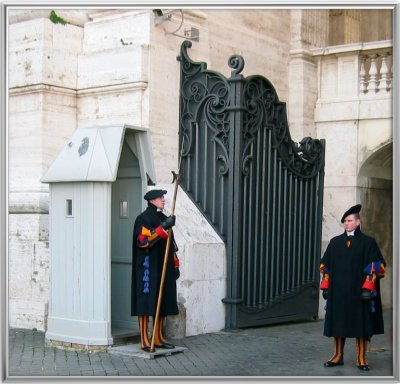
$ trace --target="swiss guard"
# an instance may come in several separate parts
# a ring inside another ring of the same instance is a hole
[[[375,239],[363,233],[360,228],[360,215],[361,205],[357,204],[346,211],[341,220],[345,230],[343,234],[332,238],[321,260],[320,269],[322,276],[320,287],[323,296],[326,301],[326,311],[324,327],[324,336],[334,337],[334,355],[324,363],[324,367],[332,367],[344,364],[344,347],[346,338],[356,338],[356,366],[363,371],[370,370],[366,357],[366,345],[372,335],[384,333],[384,329],[380,291],[380,279],[384,277],[385,268],[386,264]]]
[[[163,212],[167,190],[155,189],[146,193],[144,198],[148,203],[148,208],[136,218],[133,231],[132,268],[131,316],[138,316],[141,340],[141,349],[147,352],[151,352],[151,344],[149,336],[149,316],[153,316],[153,325],[155,320],[162,272],[168,236],[168,231],[172,231],[172,228],[175,224],[175,216],[166,216]],[[171,242],[166,267],[165,277],[158,321],[157,332],[154,336],[154,347],[172,349],[176,347],[163,336],[163,324],[166,316],[178,314],[176,281],[179,277],[179,260],[176,254],[178,249],[172,232]]]

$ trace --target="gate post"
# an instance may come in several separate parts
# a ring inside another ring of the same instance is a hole
[[[229,139],[229,168],[231,171],[229,179],[228,206],[232,209],[228,209],[227,238],[226,246],[227,254],[227,297],[221,300],[227,305],[226,312],[226,328],[236,328],[237,310],[237,305],[243,302],[239,265],[241,265],[240,259],[241,239],[240,233],[241,229],[239,225],[241,218],[242,179],[241,174],[242,167],[240,162],[242,149],[242,132],[244,108],[242,102],[244,77],[240,73],[244,67],[244,60],[241,56],[233,55],[228,62],[229,67],[232,68],[231,77],[228,81],[230,90],[230,100],[228,108],[230,120]]]

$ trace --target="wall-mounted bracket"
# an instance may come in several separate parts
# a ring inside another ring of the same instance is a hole
[[[154,17],[154,23],[156,26],[166,21],[172,21],[172,14],[179,11],[181,15],[181,19],[180,24],[174,31],[167,31],[164,27],[164,31],[166,35],[173,35],[185,39],[195,41],[199,41],[199,29],[193,27],[185,28],[182,35],[177,33],[182,27],[184,22],[184,12],[180,9],[165,10],[159,9],[153,9]]]

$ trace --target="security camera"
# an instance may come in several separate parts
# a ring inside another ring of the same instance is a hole
[[[163,14],[162,10],[160,9],[153,9],[153,12],[155,16],[161,17]]]
[[[157,25],[163,22],[163,21],[170,20],[173,12],[178,11],[175,9],[153,9],[153,13],[155,17],[155,25]]]

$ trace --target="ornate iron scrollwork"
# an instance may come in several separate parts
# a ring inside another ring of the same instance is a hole
[[[305,138],[298,144],[292,141],[288,127],[285,103],[279,101],[278,97],[274,88],[270,82],[261,76],[253,76],[245,79],[244,92],[243,96],[245,108],[242,136],[243,140],[242,169],[245,176],[248,174],[248,162],[251,161],[250,147],[258,130],[264,127],[272,130],[274,141],[274,146],[278,151],[280,157],[284,163],[288,170],[299,176],[306,178],[314,177],[320,170],[324,160],[324,150],[320,141],[309,137]]]
[[[216,143],[221,150],[216,159],[222,162],[220,169],[220,175],[228,173],[229,142],[230,120],[230,114],[227,108],[229,105],[229,86],[228,82],[224,76],[216,72],[208,70],[205,62],[193,62],[188,55],[187,50],[193,44],[189,41],[185,41],[181,47],[181,53],[178,59],[181,63],[181,107],[180,130],[181,135],[185,137],[185,147],[183,153],[183,157],[190,156],[193,151],[193,146],[195,139],[197,129],[208,130],[212,136],[211,141]]]
[[[238,55],[233,55],[229,58],[228,63],[229,67],[233,69],[233,70],[231,73],[231,78],[235,78],[240,76],[240,74],[244,67],[244,60],[242,56]]]

